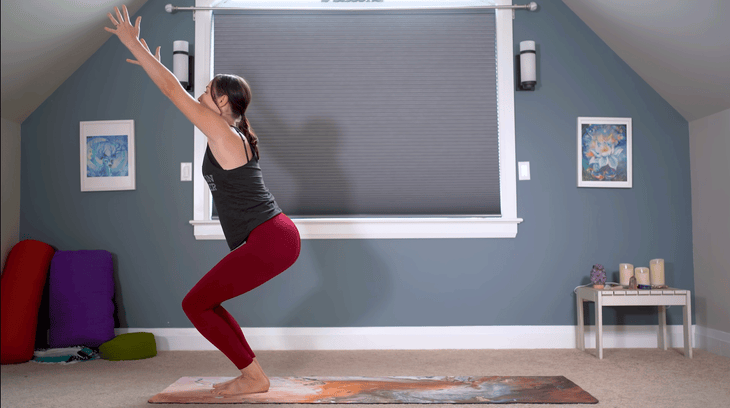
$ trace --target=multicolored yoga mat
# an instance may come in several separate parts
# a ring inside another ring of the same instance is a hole
[[[563,376],[551,376],[517,377],[513,376],[469,377],[453,377],[271,377],[269,391],[265,393],[223,397],[212,393],[213,384],[227,381],[234,377],[183,377],[147,402],[153,403],[206,404],[220,403],[313,404],[321,403],[388,404],[481,404],[497,403],[572,404],[596,404],[598,400]]]

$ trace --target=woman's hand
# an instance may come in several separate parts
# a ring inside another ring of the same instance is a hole
[[[133,64],[141,66],[157,87],[167,96],[176,91],[180,91],[185,93],[180,83],[174,75],[160,61],[160,47],[157,46],[156,55],[152,54],[145,40],[140,38],[140,27],[141,17],[137,17],[135,25],[131,25],[129,14],[125,5],[122,6],[123,13],[115,6],[116,19],[108,12],[108,16],[115,28],[104,27],[106,31],[116,35],[120,40],[130,51],[135,59],[127,59],[126,61]],[[190,99],[189,95],[185,95]]]
[[[159,62],[161,63],[160,51],[161,47],[159,45],[156,50],[155,57],[158,61]],[[140,38],[140,41],[146,50],[151,53],[150,49],[147,44],[145,40],[142,38]],[[136,60],[130,59],[126,59],[127,62],[138,65],[142,65]]]
[[[117,7],[114,8],[118,17],[119,21],[113,17],[111,13],[108,13],[108,16],[112,22],[116,29],[112,29],[108,27],[104,27],[105,30],[118,36],[121,42],[128,48],[133,47],[135,43],[138,43],[140,31],[141,16],[138,16],[134,26],[131,26],[130,19],[126,5],[122,6],[124,14],[123,15]]]
[[[115,9],[119,22],[109,12],[108,16],[117,29],[115,30],[104,26],[105,30],[114,34],[117,35],[124,45],[131,50],[131,47],[137,42],[141,43],[146,50],[151,54],[151,52],[145,40],[139,37],[140,29],[141,16],[138,16],[134,26],[131,26],[130,19],[126,5],[122,6],[124,14],[122,14],[116,6]],[[160,47],[158,46],[154,57],[160,62]],[[127,59],[126,61],[133,64],[141,65],[137,60]]]

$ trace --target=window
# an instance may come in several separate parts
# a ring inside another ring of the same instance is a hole
[[[254,101],[248,112],[253,128],[262,134],[262,166],[266,182],[285,211],[294,220],[304,238],[449,238],[515,237],[520,219],[516,219],[511,10],[483,11],[431,11],[323,12],[276,11],[196,12],[196,89],[202,89],[216,72],[236,72],[236,67],[247,63],[243,76],[253,85]],[[218,221],[210,218],[211,196],[197,171],[195,177],[195,235],[197,239],[224,239]],[[206,137],[195,128],[195,164],[200,168]],[[388,128],[371,134],[363,128],[368,126]],[[328,180],[326,189],[311,180]],[[494,73],[495,36],[498,64]],[[230,2],[220,6],[244,6]],[[449,132],[448,137],[430,134]]]

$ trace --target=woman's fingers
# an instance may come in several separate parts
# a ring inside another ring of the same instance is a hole
[[[119,24],[116,19],[115,20],[111,13],[107,13],[108,16],[111,21],[115,27],[119,25]],[[116,34],[116,30],[108,27],[104,27],[105,30],[111,33]]]
[[[158,46],[155,53],[155,57],[159,62],[161,59],[161,54],[160,56],[161,46]],[[140,38],[140,40],[143,45],[147,50],[148,52],[152,53],[148,45],[144,39],[142,38]]]
[[[115,11],[119,20],[119,23],[121,23],[125,21],[122,16],[122,15],[118,7],[115,6]]]
[[[129,14],[128,12],[128,8],[127,10],[126,5],[123,4],[123,8],[125,19],[125,21],[129,22],[130,20]]]
[[[154,55],[156,59],[160,62],[161,62],[161,46],[158,46]],[[151,53],[151,51],[148,45],[144,39],[140,37],[140,41],[147,51]],[[141,65],[137,60],[127,59],[126,61],[133,64],[137,65]]]
[[[109,13],[107,14],[110,19],[115,26],[119,24],[117,20],[115,19],[114,18],[111,13]]]
[[[122,11],[120,11],[118,7],[115,6],[115,11],[119,20],[119,23],[126,22],[131,24],[130,21],[130,17],[126,5],[122,5]],[[141,20],[141,16],[138,16],[137,21],[136,19],[135,27],[138,28]]]

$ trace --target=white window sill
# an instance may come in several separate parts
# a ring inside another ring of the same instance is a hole
[[[296,218],[292,219],[299,230],[302,239],[402,239],[435,238],[515,238],[517,233],[517,225],[524,220],[517,218],[511,219],[499,218],[475,217],[471,218]],[[193,221],[189,222],[194,226],[194,233],[196,240],[225,240],[219,221]]]

